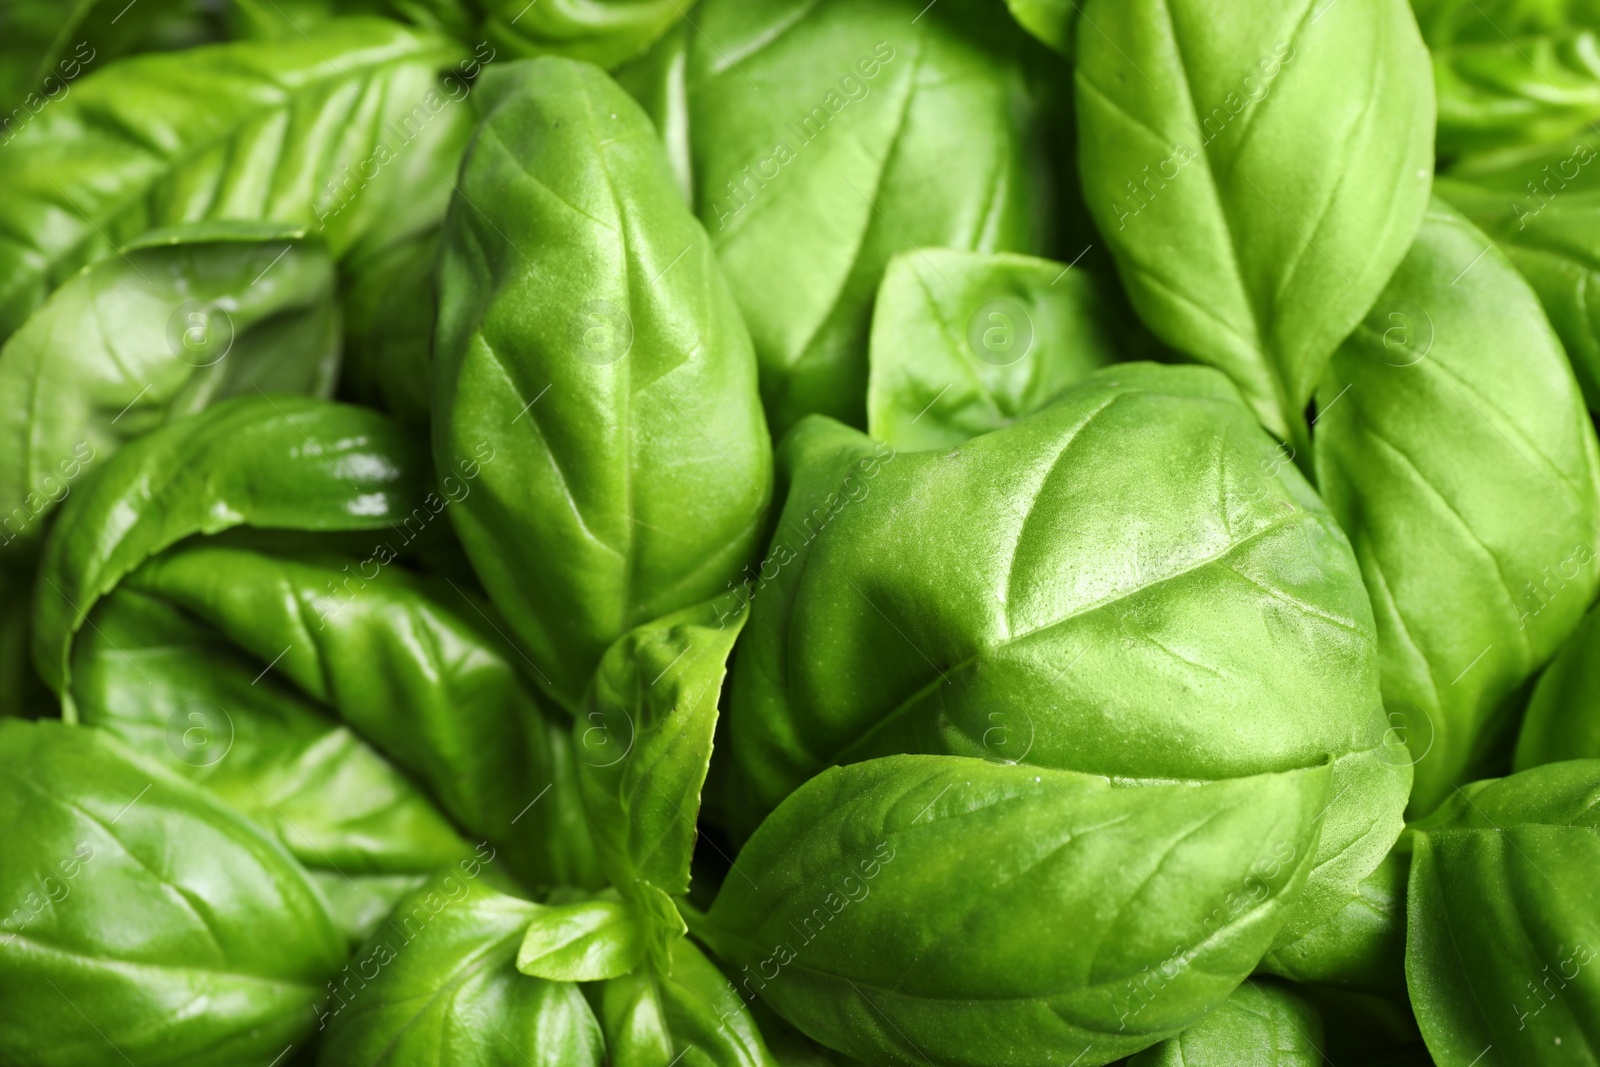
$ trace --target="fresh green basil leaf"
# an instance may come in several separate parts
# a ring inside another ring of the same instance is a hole
[[[1561,151],[1493,171],[1481,171],[1470,179],[1440,178],[1436,184],[1438,194],[1493,239],[1536,293],[1568,356],[1589,408],[1600,409],[1600,304],[1593,295],[1600,287],[1600,189],[1585,180],[1583,169],[1600,155],[1591,144],[1582,141],[1561,145]]]
[[[70,497],[44,550],[35,613],[35,659],[42,677],[63,697],[70,687],[70,644],[99,597],[150,557],[193,534],[212,534],[238,526],[323,531],[385,531],[413,517],[413,506],[424,498],[425,459],[416,443],[385,417],[366,409],[304,398],[257,395],[231,400],[167,425],[131,443],[100,466],[97,479]]]
[[[1522,723],[1515,750],[1514,765],[1517,770],[1564,760],[1600,758],[1600,620],[1600,608],[1589,612],[1535,684]]]
[[[1372,613],[1350,545],[1316,495],[1221,374],[1209,368],[1119,364],[1091,375],[1048,408],[951,450],[903,455],[826,419],[807,421],[779,449],[789,495],[752,594],[751,616],[732,673],[728,722],[729,773],[720,813],[737,834],[824,767],[897,752],[946,753],[1137,780],[1205,780],[1292,769],[1334,759],[1334,798],[1321,823],[1316,871],[1286,938],[1343,908],[1398,835],[1411,776],[1406,748],[1385,732]]]
[[[1411,0],[1420,28],[1431,51],[1438,99],[1438,152],[1445,159],[1561,140],[1600,118],[1600,8],[1589,0]]]
[[[345,318],[343,387],[355,400],[391,412],[404,426],[422,429],[429,425],[432,383],[431,344],[436,309],[434,293],[438,232],[429,231],[347,265],[350,282],[343,299]]]
[[[516,957],[516,969],[525,975],[562,982],[597,981],[620,977],[638,968],[645,956],[649,930],[631,907],[617,900],[597,899],[567,905],[534,906]]]
[[[1356,891],[1344,908],[1289,942],[1278,946],[1264,958],[1259,970],[1298,981],[1404,998],[1405,888],[1409,872],[1409,852],[1392,851],[1357,887]]]
[[[694,192],[692,148],[689,132],[687,65],[690,39],[694,32],[687,18],[671,29],[643,56],[616,71],[614,75],[619,84],[637,100],[655,125],[674,176],[687,203],[693,204]]]
[[[949,756],[895,756],[828,770],[791,795],[752,837],[737,860],[745,876],[726,879],[707,918],[706,935],[733,967],[741,996],[761,995],[794,1025],[831,1047],[872,1063],[1000,1067],[1048,1062],[1105,1064],[1194,1024],[1242,982],[1272,942],[1312,869],[1319,818],[1331,795],[1329,766],[1190,784],[1120,784],[1098,776]]]
[[[1412,248],[1364,323],[1338,350],[1317,395],[1316,468],[1324,497],[1355,545],[1378,625],[1383,695],[1392,725],[1406,737],[1416,762],[1412,812],[1430,812],[1499,736],[1504,702],[1560,647],[1600,588],[1600,450],[1576,383],[1537,300],[1488,239],[1442,202],[1435,202]]]
[[[415,783],[350,730],[230,643],[221,633],[164,601],[123,585],[100,603],[92,626],[75,646],[74,695],[81,721],[107,731],[145,757],[197,782],[276,837],[304,867],[317,875],[353,948],[367,937],[396,899],[436,871],[472,855],[472,849]]]
[[[1090,0],[1083,16],[1098,32],[1080,34],[1075,74],[1082,181],[1089,208],[1112,250],[1135,308],[1161,340],[1230,374],[1269,431],[1303,451],[1307,437],[1303,411],[1335,347],[1361,320],[1404,255],[1425,212],[1433,164],[1434,102],[1425,51],[1405,0],[1326,3],[1321,0],[1251,0],[1230,6],[1224,18],[1208,0]]]
[[[1006,0],[1011,13],[1018,23],[1035,37],[1068,58],[1074,55],[1074,37],[1081,10],[1077,0]]]
[[[7,1060],[46,1067],[131,1061],[146,1065],[234,1066],[243,1062],[267,1062],[311,1029],[315,1017],[309,1009],[345,958],[346,944],[328,916],[326,903],[300,866],[275,842],[202,790],[131,753],[93,728],[0,720],[0,820],[7,828],[7,859],[0,873],[0,995],[7,1007],[0,1019],[0,1049]]]
[[[1042,237],[1044,178],[1038,155],[1039,105],[1028,67],[1034,44],[988,0],[879,0],[706,0],[694,11],[684,75],[696,205],[750,329],[761,368],[762,394],[776,436],[810,412],[822,412],[864,426],[872,297],[892,254],[918,246],[1034,253]]]
[[[745,1004],[723,974],[689,940],[679,938],[671,945],[670,972],[649,967],[603,983],[591,996],[597,1001],[600,1024],[606,1035],[610,1067],[656,1067],[663,1064],[693,1064],[699,1067],[778,1067]]]
[[[492,456],[471,496],[450,510],[454,524],[478,573],[557,699],[575,709],[604,650],[630,628],[722,593],[753,553],[770,494],[771,447],[757,399],[755,363],[749,339],[702,229],[683,204],[644,113],[616,84],[593,66],[549,57],[490,70],[479,90],[490,107],[467,157],[445,231],[440,271],[440,311],[436,344],[435,453],[441,469],[488,448]]]
[[[1065,389],[1116,358],[1115,326],[1096,280],[1061,263],[1026,256],[931,249],[902,253],[891,259],[878,292],[872,323],[867,411],[867,432],[903,452],[948,447],[1001,427],[1054,401]]]
[[[86,264],[109,257],[118,245],[153,227],[200,219],[241,218],[313,225],[336,256],[389,244],[437,223],[471,116],[438,88],[437,73],[464,53],[447,39],[380,20],[350,19],[276,42],[242,42],[128,59],[75,81],[71,94],[41,111],[0,154],[0,185],[8,191],[0,206],[0,337],[9,336],[50,291]]]
[[[358,953],[348,978],[319,1006],[319,1019],[326,1030],[320,1062],[331,1067],[601,1067],[604,1052],[600,1031],[590,1007],[576,985],[539,980],[518,973],[514,965],[518,944],[537,905],[493,890],[467,869],[442,875],[400,903],[372,941]]]
[[[1594,966],[1600,940],[1600,916],[1593,887],[1600,881],[1600,761],[1578,760],[1550,764],[1460,790],[1432,816],[1416,825],[1408,898],[1407,980],[1418,1021],[1432,1056],[1443,1067],[1466,1067],[1475,1060],[1505,1063],[1593,1062],[1600,1053],[1592,1028],[1594,1006],[1600,999],[1600,967]]]
[[[487,13],[483,31],[489,42],[513,56],[555,55],[591,62],[609,70],[645,53],[670,27],[686,18],[696,0],[545,0],[533,5],[524,0],[482,0]]]
[[[57,715],[55,697],[44,684],[34,668],[31,656],[33,587],[35,578],[28,568],[0,565],[0,716],[39,717]]]
[[[1180,1034],[1131,1057],[1127,1067],[1321,1067],[1323,1063],[1324,1025],[1315,1008],[1295,994],[1278,986],[1247,981],[1199,1022]]]
[[[438,588],[397,567],[381,569],[381,560],[393,557],[398,537],[387,531],[367,560],[298,558],[203,544],[168,550],[125,579],[124,587],[163,598],[218,630],[260,665],[272,669],[336,715],[425,786],[460,826],[504,849],[509,867],[532,884],[597,884],[592,845],[581,827],[571,751],[561,725],[546,720],[513,665],[513,653],[478,606],[458,589]]]
[[[260,223],[202,224],[149,234],[114,258],[101,261],[57,289],[0,350],[0,509],[7,521],[0,537],[13,552],[38,542],[56,500],[72,489],[68,472],[81,469],[86,452],[103,461],[125,442],[179,416],[199,411],[217,400],[258,390],[274,393],[324,395],[331,392],[339,358],[339,322],[333,264],[321,242],[300,229]]]
[[[747,617],[744,601],[699,605],[635,629],[618,641],[603,657],[574,726],[574,746],[581,792],[602,860],[612,883],[627,901],[648,914],[652,910],[635,885],[644,882],[671,898],[688,892],[700,797],[709,765],[726,662]]]

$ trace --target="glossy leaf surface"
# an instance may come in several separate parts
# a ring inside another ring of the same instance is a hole
[[[1575,381],[1537,300],[1485,236],[1437,201],[1414,246],[1362,327],[1339,349],[1319,390],[1315,461],[1322,493],[1355,545],[1378,624],[1384,700],[1394,728],[1404,734],[1416,761],[1412,811],[1424,814],[1439,803],[1497,737],[1504,700],[1552,655],[1577,624],[1599,585],[1600,451]]]
[[[451,515],[468,555],[554,697],[574,708],[605,648],[630,628],[721,593],[752,554],[771,490],[771,446],[756,397],[756,370],[749,339],[703,230],[682,203],[646,116],[618,86],[593,66],[546,58],[491,70],[480,90],[489,113],[477,132],[445,230],[440,273],[440,314],[436,343],[435,454],[442,469],[489,450],[477,488]]]
[[[1313,1006],[1282,987],[1247,981],[1197,1024],[1177,1036],[1136,1055],[1129,1062],[1129,1067],[1320,1067],[1323,1062],[1323,1022]]]
[[[1099,0],[1086,4],[1083,18],[1099,31],[1079,35],[1075,87],[1083,185],[1088,207],[1111,248],[1134,306],[1161,340],[1230,374],[1268,430],[1301,448],[1306,438],[1302,412],[1334,348],[1362,318],[1411,243],[1426,206],[1433,161],[1434,102],[1426,55],[1406,0],[1362,0],[1325,5],[1317,0],[1248,0],[1220,12],[1206,0]]]
[[[674,24],[687,17],[696,0],[545,0],[531,5],[525,0],[483,0],[486,14],[483,30],[489,40],[513,56],[555,55],[592,62],[609,70],[643,53]]]
[[[870,1063],[1009,1067],[1063,1060],[1102,1065],[1194,1024],[1243,980],[1272,941],[1309,873],[1317,830],[1314,821],[1330,796],[1328,767],[1187,785],[1119,785],[1095,776],[945,756],[896,756],[825,771],[796,792],[757,831],[737,860],[749,879],[727,879],[708,917],[708,936],[737,967],[745,996],[758,993],[791,1022],[823,1043]]]

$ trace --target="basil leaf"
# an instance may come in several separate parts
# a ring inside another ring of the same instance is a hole
[[[1193,1027],[1131,1058],[1127,1067],[1235,1067],[1247,1063],[1255,1067],[1320,1067],[1323,1063],[1324,1024],[1314,1007],[1291,992],[1272,985],[1247,981]]]
[[[612,1067],[648,1067],[679,1062],[716,1067],[778,1067],[747,1008],[725,976],[690,941],[680,938],[672,944],[669,972],[648,967],[604,983],[593,992]]]
[[[0,539],[15,552],[37,542],[58,498],[73,488],[64,472],[81,466],[86,454],[102,460],[126,442],[177,416],[197,412],[217,400],[258,390],[276,393],[328,395],[340,357],[333,265],[321,243],[302,229],[252,223],[205,223],[152,233],[70,280],[53,294],[0,349],[0,514],[8,516]]]
[[[398,904],[388,922],[356,957],[348,979],[319,1005],[318,1016],[326,1030],[320,1062],[357,1067],[601,1067],[604,1049],[595,1017],[577,986],[526,977],[515,970],[514,961],[521,934],[536,906],[488,887],[471,864],[442,875]]]
[[[616,900],[598,899],[563,905],[535,906],[516,957],[516,969],[526,975],[558,981],[595,981],[619,977],[636,969],[643,961],[647,945],[647,929],[632,908]]]
[[[75,648],[74,694],[81,721],[106,731],[148,759],[193,780],[276,837],[320,882],[353,948],[369,935],[396,900],[437,870],[472,854],[471,848],[415,783],[349,729],[245,655],[216,631],[167,602],[124,585],[100,604],[92,626]]]
[[[240,525],[320,531],[382,531],[407,518],[423,495],[424,459],[413,442],[383,416],[365,409],[302,398],[255,395],[228,401],[164,427],[128,444],[101,468],[101,476],[65,506],[38,570],[43,581],[35,610],[35,658],[40,674],[64,698],[70,685],[70,645],[97,599],[148,558],[192,534],[214,534]]]
[[[1222,24],[1207,0],[1091,0],[1083,18],[1098,29],[1079,38],[1075,86],[1084,193],[1139,314],[1161,340],[1230,374],[1268,430],[1303,451],[1308,437],[1302,413],[1336,345],[1360,322],[1411,243],[1426,207],[1433,162],[1434,103],[1424,49],[1405,0],[1326,4],[1318,0],[1254,0],[1233,6]]]
[[[949,451],[902,455],[825,419],[806,422],[779,449],[789,496],[752,595],[751,617],[731,677],[724,815],[736,834],[824,767],[897,752],[946,753],[1138,780],[1207,780],[1291,769],[1334,759],[1332,801],[1321,823],[1316,870],[1286,939],[1344,907],[1399,834],[1411,773],[1405,747],[1386,733],[1379,694],[1376,635],[1354,555],[1330,514],[1221,374],[1207,368],[1120,364],[1091,375],[1050,407]]]
[[[821,1042],[872,1063],[1003,1066],[1063,1060],[1102,1065],[1194,1024],[1247,976],[1286,918],[1313,864],[1318,815],[1331,795],[1329,767],[1183,785],[1122,785],[1091,775],[944,756],[895,756],[825,771],[788,798],[742,849],[737,863],[748,878],[728,878],[707,918],[707,937],[733,967],[740,995],[763,997],[791,1022]]]
[[[1113,322],[1095,280],[1062,264],[1026,256],[931,250],[902,253],[890,261],[879,290],[872,322],[867,432],[902,451],[949,447],[1001,427],[1054,401],[1068,387],[1116,358]]]
[[[1290,942],[1281,944],[1265,956],[1259,970],[1298,981],[1404,998],[1405,888],[1409,872],[1409,853],[1397,850],[1386,857],[1357,887],[1352,899],[1344,908]]]
[[[0,992],[8,1008],[0,1019],[0,1044],[12,1058],[44,1067],[108,1061],[119,1053],[147,1065],[225,1065],[268,1060],[308,1031],[315,1018],[309,1009],[345,958],[345,942],[330,920],[323,897],[282,847],[198,788],[138,758],[93,728],[5,720],[0,722],[0,818],[7,827],[7,861],[0,870]]]
[[[442,469],[486,448],[494,457],[470,497],[450,510],[454,524],[478,573],[557,700],[574,709],[606,647],[632,627],[720,594],[753,552],[770,493],[771,447],[756,399],[756,369],[746,332],[701,228],[682,204],[644,114],[610,79],[592,66],[548,58],[492,69],[480,89],[489,109],[467,158],[444,234],[436,344],[435,454]]]
[[[546,0],[531,6],[524,0],[482,0],[487,12],[483,30],[490,42],[516,56],[558,55],[591,62],[609,70],[646,52],[653,43],[672,26],[685,18],[696,0]]]
[[[457,44],[380,20],[342,20],[278,42],[244,42],[131,58],[81,78],[68,96],[41,111],[0,154],[0,183],[9,193],[0,204],[0,338],[12,333],[49,292],[86,264],[108,257],[118,245],[153,227],[198,219],[243,218],[316,226],[335,256],[387,244],[433,225],[442,211],[469,115],[437,89],[436,73],[461,55]],[[412,109],[420,107],[428,119],[418,123]]]
[[[436,310],[434,294],[438,231],[430,231],[380,251],[348,266],[349,286],[344,295],[345,329],[344,386],[357,401],[391,412],[402,425],[423,429],[429,425],[432,372],[430,345]]]
[[[1469,179],[1440,178],[1437,183],[1438,194],[1491,237],[1534,290],[1566,352],[1590,409],[1600,408],[1600,306],[1594,305],[1590,290],[1600,272],[1600,189],[1584,179],[1583,169],[1599,155],[1591,144],[1579,141],[1515,166],[1474,172]]]
[[[1514,767],[1519,770],[1563,760],[1600,758],[1600,652],[1596,652],[1600,639],[1600,611],[1590,610],[1548,667],[1541,673],[1532,691],[1515,748]]]
[[[1035,37],[1068,58],[1073,56],[1076,26],[1081,10],[1076,0],[1006,0],[1012,14],[1019,24]]]
[[[1600,37],[1600,13],[1587,1],[1550,3],[1533,0],[1411,0],[1423,35],[1431,51],[1438,98],[1438,152],[1444,159],[1560,140],[1600,119]]]
[[[806,414],[819,411],[864,426],[868,336],[873,295],[892,254],[915,247],[1034,252],[1044,227],[1039,207],[1046,196],[1036,148],[1040,106],[1031,79],[1032,42],[988,1],[947,0],[929,8],[924,0],[705,0],[694,12],[683,69],[696,212],[704,222],[753,338],[761,369],[762,396],[776,436]]]
[[[582,794],[602,860],[612,883],[634,907],[648,914],[652,907],[637,885],[645,882],[671,898],[687,893],[702,789],[709,764],[726,661],[747,617],[741,604],[696,606],[631,631],[606,652],[574,726],[574,745]]]
[[[1420,1028],[1434,1059],[1445,1067],[1464,1067],[1491,1046],[1500,1063],[1546,1062],[1553,1051],[1578,1063],[1600,1055],[1590,1024],[1592,1006],[1600,995],[1600,969],[1593,966],[1600,934],[1593,889],[1600,873],[1600,761],[1580,760],[1544,765],[1501,780],[1476,783],[1457,793],[1431,817],[1415,826],[1414,854],[1408,892],[1407,980]]]
[[[1413,247],[1361,328],[1339,349],[1319,390],[1315,464],[1324,496],[1355,544],[1378,624],[1383,694],[1393,727],[1405,735],[1416,762],[1411,811],[1426,814],[1499,739],[1505,700],[1561,646],[1600,587],[1595,555],[1600,536],[1600,450],[1576,384],[1536,299],[1488,239],[1445,205],[1436,201]]]

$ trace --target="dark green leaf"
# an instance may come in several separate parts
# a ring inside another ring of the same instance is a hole
[[[37,543],[54,506],[89,462],[103,462],[124,443],[178,416],[196,412],[219,400],[260,390],[273,393],[325,395],[332,391],[339,355],[339,314],[335,302],[333,265],[321,243],[304,229],[257,223],[203,223],[152,233],[71,279],[52,294],[0,350],[0,540],[14,551]]]
[[[1393,727],[1406,737],[1416,762],[1412,811],[1425,814],[1440,802],[1495,739],[1503,703],[1570,635],[1599,587],[1600,453],[1582,398],[1538,301],[1486,237],[1442,203],[1436,201],[1413,247],[1364,323],[1338,350],[1317,395],[1316,464],[1321,492],[1355,544],[1378,625],[1383,694]]]
[[[546,57],[491,70],[480,89],[491,109],[476,135],[446,227],[440,270],[440,313],[436,346],[435,453],[442,468],[471,455],[493,455],[471,497],[450,512],[480,577],[557,698],[574,709],[605,648],[631,628],[723,592],[753,552],[770,493],[771,448],[757,400],[751,343],[702,229],[683,205],[645,115],[609,78],[592,66]]]
[[[438,231],[430,231],[348,264],[350,283],[344,295],[345,329],[344,384],[356,400],[388,411],[407,427],[427,428],[429,421],[432,386],[431,343],[436,310],[434,294]]]
[[[947,756],[895,756],[825,771],[789,798],[757,831],[737,860],[746,878],[729,877],[708,917],[708,937],[735,968],[735,987],[747,998],[758,994],[811,1037],[870,1063],[1009,1067],[1052,1062],[1102,1065],[1190,1026],[1227,997],[1270,945],[1310,873],[1318,818],[1331,795],[1329,767],[1194,784],[1120,785],[1102,777]]]
[[[1433,95],[1424,48],[1405,0],[1246,0],[1220,12],[1210,0],[1090,0],[1083,18],[1098,31],[1079,35],[1076,84],[1082,178],[1088,206],[1114,253],[1134,306],[1159,338],[1232,376],[1268,430],[1302,448],[1306,437],[1302,412],[1334,348],[1362,318],[1409,247],[1426,207],[1432,168]]]
[[[1563,760],[1600,758],[1600,646],[1600,609],[1587,614],[1546,670],[1541,674],[1533,690],[1520,731],[1515,754],[1515,766],[1518,770]]]
[[[0,1046],[11,1061],[43,1067],[136,1061],[142,1067],[237,1067],[239,1063],[266,1062],[311,1029],[312,1007],[347,951],[321,894],[282,847],[197,787],[135,756],[93,728],[0,720],[0,820],[7,828],[6,860],[0,872],[0,976]]]
[[[949,447],[1001,427],[1054,401],[1067,388],[1116,357],[1115,323],[1096,280],[1061,263],[1024,256],[931,249],[902,253],[891,260],[879,289],[872,323],[867,425],[868,433],[902,451]]]

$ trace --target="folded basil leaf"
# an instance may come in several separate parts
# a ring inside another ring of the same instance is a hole
[[[619,901],[605,898],[560,905],[535,905],[516,957],[516,969],[526,975],[557,981],[596,981],[619,977],[634,971],[645,958],[648,932],[637,913]]]
[[[429,231],[348,264],[346,272],[350,280],[343,297],[345,318],[343,387],[355,400],[390,412],[404,426],[420,428],[428,427],[432,387],[431,342],[436,309],[434,292],[438,231]]]
[[[1436,181],[1436,192],[1493,239],[1536,293],[1570,361],[1589,408],[1600,409],[1600,306],[1592,294],[1600,284],[1600,187],[1586,180],[1584,169],[1600,155],[1593,142],[1563,142],[1558,149],[1513,165],[1476,171],[1469,177],[1442,177]]]
[[[1550,3],[1532,0],[1411,0],[1422,34],[1431,51],[1438,99],[1438,153],[1444,159],[1560,140],[1583,129],[1600,117],[1600,15],[1589,2]]]
[[[609,1067],[651,1067],[679,1063],[721,1067],[780,1067],[771,1055],[744,1002],[726,978],[689,940],[680,938],[671,945],[670,972],[648,966],[590,989],[606,1039]]]
[[[789,495],[752,594],[751,616],[733,669],[727,723],[730,766],[720,812],[737,834],[826,766],[898,752],[948,753],[1137,780],[1204,780],[1295,769],[1333,758],[1334,798],[1321,822],[1316,871],[1286,938],[1343,908],[1398,835],[1411,776],[1405,747],[1385,732],[1372,611],[1348,542],[1312,490],[1223,376],[1210,368],[1119,364],[1091,375],[1048,408],[949,451],[901,455],[827,419],[807,421],[779,449]]]
[[[868,336],[873,295],[892,254],[914,247],[1033,252],[1044,228],[1038,205],[1047,198],[1036,151],[1040,109],[1028,66],[1041,50],[996,8],[995,0],[946,0],[931,7],[917,0],[704,0],[691,15],[695,25],[679,75],[684,88],[696,212],[703,221],[751,332],[761,368],[762,395],[776,435],[810,412],[822,412],[864,426]]]
[[[473,855],[472,849],[414,781],[342,723],[231,644],[221,633],[166,601],[123,585],[103,600],[75,649],[74,698],[81,721],[105,730],[145,757],[195,781],[276,837],[318,880],[353,948],[367,938],[400,895],[413,889],[434,872]]]
[[[640,55],[695,6],[695,0],[545,0],[533,5],[524,0],[481,0],[487,12],[483,30],[489,42],[513,56],[555,55],[592,62],[609,70]]]
[[[39,541],[67,467],[78,466],[86,451],[102,461],[127,441],[169,420],[234,395],[255,392],[325,395],[331,392],[339,358],[339,314],[335,299],[333,265],[321,241],[301,229],[272,224],[211,222],[153,232],[71,279],[51,296],[0,349],[0,512],[10,521],[0,536],[7,549],[23,549]]]
[[[1074,37],[1081,10],[1075,0],[1005,0],[1015,20],[1031,34],[1064,56],[1071,57],[1074,53]]]
[[[722,593],[752,553],[771,490],[771,447],[757,399],[755,363],[747,334],[701,227],[684,207],[643,111],[613,82],[593,66],[548,57],[492,69],[479,89],[489,109],[467,157],[445,231],[440,267],[434,441],[439,467],[491,453],[473,493],[450,512],[472,563],[557,700],[574,709],[606,647],[633,627]]]
[[[478,607],[458,590],[436,588],[398,567],[378,571],[375,562],[400,539],[389,533],[367,560],[298,558],[203,544],[173,549],[147,563],[124,581],[126,587],[163,598],[220,631],[261,665],[281,674],[424,784],[460,827],[503,848],[510,868],[532,884],[597,884],[591,843],[574,818],[577,801],[571,754],[562,725],[547,721],[513,666],[514,654]]]
[[[203,790],[142,759],[93,728],[0,720],[0,818],[7,830],[7,861],[0,869],[0,997],[8,1007],[0,1018],[0,1059],[48,1067],[129,1060],[149,1066],[266,1063],[312,1028],[311,1006],[344,960],[346,948],[320,893],[288,852]]]
[[[1127,1067],[1241,1067],[1319,1067],[1326,1062],[1322,1053],[1324,1026],[1315,1008],[1295,994],[1278,986],[1247,981],[1198,1023],[1178,1035],[1131,1057]]]
[[[1600,997],[1600,967],[1593,966],[1600,941],[1600,912],[1593,889],[1600,879],[1600,761],[1576,760],[1545,765],[1498,780],[1474,783],[1457,792],[1432,816],[1415,825],[1414,853],[1408,891],[1407,979],[1413,1005],[1428,1048],[1441,1067],[1466,1067],[1492,1046],[1497,1063],[1545,1063],[1553,1052],[1569,1062],[1590,1062],[1600,1056],[1592,1025],[1594,1005]]]
[[[1095,279],[1064,264],[1026,256],[931,249],[901,253],[891,260],[879,288],[872,323],[867,411],[867,432],[902,451],[949,447],[1009,423],[1054,401],[1069,386],[1116,358],[1115,322]]]
[[[756,832],[737,859],[745,876],[726,879],[706,921],[706,935],[735,969],[734,985],[745,998],[761,995],[789,1021],[824,1044],[871,1063],[989,1066],[1072,1061],[1093,1067],[1136,1051],[1194,1024],[1244,980],[1276,936],[1313,866],[1318,817],[1331,796],[1329,766],[1190,784],[1120,784],[1098,776],[949,756],[895,756],[828,770],[794,793]]]
[[[1083,17],[1099,31],[1080,35],[1075,80],[1082,180],[1089,208],[1111,248],[1134,307],[1159,338],[1232,376],[1268,430],[1303,451],[1307,436],[1302,413],[1334,348],[1360,321],[1407,250],[1425,211],[1433,162],[1434,98],[1424,49],[1406,0],[1324,4],[1321,0],[1253,0],[1233,6],[1221,27],[1210,0],[1090,0]]]
[[[165,426],[133,442],[101,466],[102,476],[68,499],[39,566],[41,584],[35,608],[35,659],[40,673],[57,693],[66,696],[70,681],[70,644],[99,597],[150,557],[190,535],[216,533],[238,526],[319,531],[385,531],[410,518],[425,496],[426,459],[416,443],[385,417],[367,409],[310,399],[256,394],[231,400]]]
[[[1393,725],[1406,736],[1416,762],[1412,812],[1432,811],[1498,736],[1502,704],[1562,645],[1600,588],[1600,448],[1575,381],[1537,300],[1488,239],[1442,202],[1435,202],[1412,248],[1364,323],[1338,350],[1317,395],[1316,466],[1323,496],[1355,544],[1378,626],[1384,700]]]
[[[576,985],[546,981],[519,974],[514,965],[518,943],[536,905],[491,889],[472,867],[441,875],[399,903],[384,925],[317,1009],[321,1025],[326,1027],[320,1062],[331,1067],[601,1067],[604,1052],[600,1031],[589,1005]]]
[[[1279,945],[1263,959],[1259,970],[1301,982],[1370,992],[1380,995],[1404,998],[1405,888],[1409,872],[1409,852],[1393,851],[1361,882],[1344,908],[1290,942]]]
[[[384,245],[425,229],[440,217],[470,113],[437,87],[437,72],[463,54],[458,44],[383,20],[341,20],[280,41],[214,45],[172,54],[133,57],[82,77],[65,97],[40,112],[0,154],[0,183],[8,192],[0,206],[0,339],[12,333],[49,292],[84,265],[108,257],[118,245],[154,227],[198,219],[241,218],[314,225],[336,256]]]
[[[1587,614],[1535,684],[1519,731],[1513,764],[1517,770],[1564,760],[1600,758],[1600,620],[1600,608]]]
[[[602,660],[574,726],[574,745],[580,789],[602,862],[613,885],[640,912],[651,915],[660,898],[642,890],[646,884],[668,898],[687,894],[702,789],[708,771],[727,659],[747,617],[743,602],[698,605],[631,631],[610,648]],[[674,933],[682,932],[675,910],[667,916]]]

